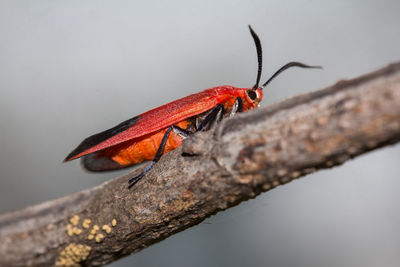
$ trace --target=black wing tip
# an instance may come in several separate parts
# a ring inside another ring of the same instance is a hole
[[[75,155],[72,153],[75,151],[73,151],[69,154],[68,155],[62,162],[63,163],[67,162],[72,160],[72,159]]]
[[[65,163],[74,159],[72,158],[77,155],[73,155],[69,154],[62,162],[63,163]]]
[[[139,116],[137,116],[123,122],[119,124],[114,127],[86,138],[65,158],[63,162],[66,162],[72,160],[76,156],[87,150],[92,147],[99,144],[104,141],[134,126],[139,118]]]
[[[63,160],[63,163],[73,160],[75,156],[76,156],[83,152],[87,149],[86,146],[87,139],[86,139],[80,143],[74,150],[69,153],[67,157]]]

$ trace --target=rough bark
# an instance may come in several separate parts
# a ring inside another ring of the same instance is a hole
[[[184,142],[183,147],[165,155],[152,171],[129,190],[127,186],[128,178],[136,174],[138,169],[122,177],[113,179],[99,186],[59,199],[0,216],[0,266],[40,266],[78,264],[88,266],[103,265],[144,248],[190,226],[197,224],[209,216],[278,186],[320,169],[333,167],[366,152],[400,141],[400,62],[377,71],[349,81],[341,81],[329,88],[303,95],[222,121],[214,130],[197,134]]]

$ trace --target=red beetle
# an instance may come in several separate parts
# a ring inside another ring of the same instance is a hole
[[[151,160],[150,164],[138,175],[129,180],[129,186],[134,185],[158,161],[162,155],[180,146],[185,138],[198,131],[205,130],[214,122],[228,116],[232,116],[237,113],[258,107],[263,97],[263,90],[270,81],[283,71],[291,67],[314,68],[321,68],[317,66],[309,66],[299,62],[289,62],[273,74],[260,88],[259,84],[262,68],[262,51],[260,39],[249,25],[250,32],[256,45],[258,60],[258,72],[255,85],[251,88],[238,88],[231,86],[220,86],[208,89],[198,93],[190,95],[153,109],[123,122],[112,128],[89,137],[84,140],[68,155],[64,161],[68,161],[82,157],[82,166],[89,171],[103,171],[119,169]]]

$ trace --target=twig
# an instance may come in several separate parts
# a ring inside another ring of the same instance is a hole
[[[209,216],[268,190],[322,168],[333,167],[366,152],[400,141],[400,62],[353,80],[339,82],[333,86],[319,91],[295,97],[253,112],[248,112],[224,121],[214,130],[197,134],[184,142],[183,147],[165,155],[152,171],[129,190],[126,182],[137,170],[91,189],[59,199],[0,216],[0,266],[38,266],[80,264],[87,266],[104,265],[150,245],[200,222]]]

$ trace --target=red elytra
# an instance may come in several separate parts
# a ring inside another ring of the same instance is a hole
[[[238,88],[231,86],[220,86],[208,89],[182,98],[153,109],[123,122],[112,128],[89,137],[82,141],[80,145],[69,154],[64,161],[69,161],[83,156],[82,164],[85,169],[92,171],[102,171],[118,169],[137,164],[145,161],[152,160],[151,165],[130,181],[131,186],[135,183],[159,160],[160,156],[180,146],[184,138],[197,131],[206,129],[212,123],[220,118],[233,115],[237,112],[245,111],[258,107],[259,103],[263,97],[262,89],[281,72],[291,67],[314,68],[321,68],[317,66],[309,66],[299,62],[289,62],[277,71],[259,88],[259,84],[262,68],[262,53],[260,40],[249,25],[250,32],[256,44],[258,59],[258,71],[256,83],[252,88]]]

